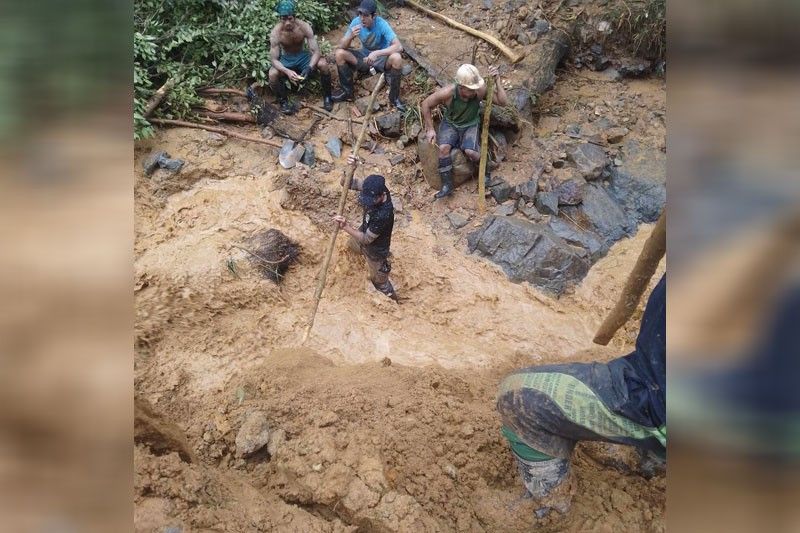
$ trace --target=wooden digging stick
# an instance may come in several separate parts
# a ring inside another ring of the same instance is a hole
[[[334,227],[320,274],[317,287],[315,292],[312,312],[304,334],[302,342],[305,343],[308,339],[315,320],[316,315],[325,285],[327,273],[338,234],[339,228],[338,223]],[[384,74],[381,75],[370,97],[366,113],[364,117],[360,133],[352,149],[352,155],[356,155],[364,139],[372,112],[374,102],[379,91],[382,87],[384,83]],[[346,174],[341,193],[337,214],[342,216],[345,207],[347,194],[348,193],[356,165],[349,165]]]
[[[460,23],[443,15],[429,9],[412,0],[405,0],[405,4],[409,5],[422,12],[432,17],[442,21],[451,26],[483,40],[493,45],[509,58],[513,64],[521,60],[523,56],[515,52],[506,46],[499,40],[493,36],[487,34]]]
[[[612,311],[600,327],[592,342],[605,346],[610,342],[617,330],[628,321],[636,308],[649,282],[656,270],[661,259],[666,251],[666,209],[658,220],[654,229],[643,248],[632,271],[629,276],[620,298]]]
[[[485,202],[485,177],[488,155],[489,127],[494,87],[494,79],[490,75],[487,81],[486,104],[484,110],[481,135],[481,146],[478,179],[478,208],[480,214],[484,214],[486,209]]]

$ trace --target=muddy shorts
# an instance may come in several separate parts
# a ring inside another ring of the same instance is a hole
[[[360,72],[365,72],[369,71],[370,67],[364,60],[371,51],[365,48],[355,49],[351,48],[347,50],[354,55],[357,60],[356,68]],[[381,56],[372,66],[379,72],[384,72],[386,63],[388,56]]]
[[[311,58],[311,54],[309,50],[304,50],[295,54],[281,54],[279,58],[280,62],[288,69],[292,70],[299,74],[307,67],[310,65]]]
[[[475,125],[462,128],[457,128],[451,124],[444,118],[439,126],[439,130],[437,134],[437,143],[440,145],[449,145],[453,148],[459,148],[463,150],[471,150],[477,152],[479,151],[479,142],[478,137],[479,129],[479,125]]]
[[[666,452],[666,427],[648,427],[632,421],[614,412],[613,406],[627,400],[627,393],[615,386],[608,364],[600,363],[575,363],[534,367],[519,370],[505,378],[501,384],[497,399],[497,408],[501,416],[504,434],[516,454],[525,459],[540,460],[547,456],[568,459],[577,441],[586,440],[604,441],[635,446],[662,455]]]

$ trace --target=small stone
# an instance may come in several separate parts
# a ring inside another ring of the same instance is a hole
[[[494,214],[498,216],[508,216],[513,215],[516,209],[516,204],[514,200],[507,200],[507,201],[498,206],[494,211]]]
[[[535,206],[538,212],[545,214],[558,215],[559,210],[558,205],[558,194],[555,192],[542,192],[537,194],[535,201]]]
[[[541,215],[536,209],[533,203],[527,202],[529,203],[522,203],[518,204],[518,210],[527,218],[533,221],[537,221],[541,219]]]
[[[384,357],[381,361],[382,366],[387,367],[391,366],[392,362],[390,358],[388,357]]]
[[[219,147],[224,145],[227,141],[227,137],[221,134],[214,132],[209,132],[207,136],[206,141],[210,146]]]
[[[614,162],[614,165],[618,167],[623,165],[623,161],[619,158],[615,158],[613,162]]]
[[[545,34],[550,31],[551,27],[550,23],[546,20],[540,19],[536,20],[533,26],[533,32],[534,36],[538,38],[540,36]]]
[[[275,132],[274,131],[271,127],[267,126],[261,130],[261,136],[264,138],[270,139],[274,137],[275,136]]]
[[[534,180],[530,180],[516,186],[516,192],[519,197],[524,199],[527,201],[532,201],[535,197],[538,191],[538,179]]]
[[[500,182],[496,185],[493,185],[490,189],[492,196],[498,204],[502,204],[504,202],[509,199],[514,188],[513,186],[508,183],[503,179],[499,177],[494,177]]]
[[[519,31],[516,37],[516,40],[520,45],[525,46],[529,45],[531,42],[530,38],[527,33],[528,32],[523,31]]]
[[[459,229],[465,226],[468,222],[468,218],[464,215],[455,211],[451,211],[446,214],[446,216],[454,229]]]
[[[362,116],[366,114],[368,103],[369,105],[370,96],[366,96],[355,100],[354,104]],[[373,104],[373,108],[372,109],[374,113],[380,110],[380,103],[376,100]]]
[[[257,451],[267,444],[270,435],[267,418],[265,413],[261,411],[254,411],[247,414],[235,439],[236,453],[238,457],[243,457]]]
[[[392,156],[389,161],[392,166],[394,166],[398,164],[403,162],[405,159],[405,155],[403,154],[397,154],[393,156]]]
[[[323,466],[321,463],[319,463],[312,465],[312,467],[311,467],[314,472],[319,472],[322,470]]]
[[[413,68],[410,63],[406,62],[403,66],[401,70],[401,74],[402,76],[406,76],[410,74],[413,70]]]
[[[571,179],[565,181],[559,184],[555,187],[554,191],[558,196],[558,200],[559,206],[564,205],[571,205],[569,206],[579,205],[583,200],[583,190],[582,186],[586,186],[586,182],[582,179],[578,178],[579,181]]]
[[[342,141],[338,137],[334,136],[330,136],[327,141],[325,146],[328,151],[333,157],[338,158],[341,156],[342,145]]]
[[[396,137],[400,137],[402,133],[402,114],[398,111],[393,111],[377,118],[376,123],[382,135],[393,138]]]
[[[591,143],[583,143],[571,148],[569,152],[569,157],[576,165],[582,176],[587,179],[594,179],[599,177],[608,162],[607,156],[604,150],[596,145]]]
[[[444,473],[445,472],[451,479],[456,480],[457,478],[457,471],[456,467],[449,463],[448,463],[443,466]]]
[[[462,436],[469,438],[470,437],[474,434],[474,430],[472,426],[470,424],[466,423],[461,427],[461,432]]]
[[[271,457],[274,457],[285,441],[286,439],[286,432],[282,429],[278,429],[271,433],[267,445],[267,451]]]
[[[314,147],[311,142],[304,143],[305,150],[301,160],[302,163],[310,167],[314,167],[316,160]]]
[[[620,143],[623,139],[629,132],[628,128],[620,127],[615,127],[607,130],[604,135],[608,143],[615,144]]]
[[[492,9],[493,5],[493,0],[483,0],[481,7],[482,10],[488,10]]]

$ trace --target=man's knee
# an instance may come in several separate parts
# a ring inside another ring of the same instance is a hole
[[[402,68],[402,58],[400,54],[395,52],[390,55],[387,60],[388,67],[395,69],[399,69],[398,70]]]
[[[468,157],[470,160],[475,161],[479,161],[480,157],[480,153],[473,150],[467,149],[465,149],[464,152],[467,158]]]
[[[268,77],[269,81],[274,83],[278,81],[281,75],[281,74],[276,68],[272,67],[271,66],[268,72]]]
[[[442,158],[449,157],[452,149],[451,145],[445,144],[439,146],[439,157]]]
[[[320,58],[316,65],[319,70],[324,74],[327,73],[328,65],[327,61],[323,58]]]
[[[335,60],[338,65],[343,65],[346,63],[354,63],[355,59],[353,55],[348,51],[340,48],[335,50]]]

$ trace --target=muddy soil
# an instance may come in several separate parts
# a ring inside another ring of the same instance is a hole
[[[356,175],[384,173],[397,207],[391,278],[403,300],[397,306],[371,287],[362,258],[350,252],[340,235],[311,339],[300,347],[329,233],[328,212],[335,209],[345,159],[331,157],[323,147],[330,133],[342,134],[343,122],[321,121],[311,134],[319,163],[314,167],[279,168],[275,149],[232,139],[224,141],[198,130],[169,129],[135,146],[135,202],[136,394],[149,404],[149,413],[183,434],[192,454],[171,451],[168,444],[141,439],[135,447],[135,530],[160,532],[171,526],[186,531],[521,531],[540,530],[663,531],[665,527],[665,476],[646,480],[625,466],[623,450],[581,444],[573,461],[577,487],[570,514],[536,519],[516,474],[494,410],[494,394],[501,377],[513,368],[545,363],[610,359],[631,350],[637,328],[633,321],[605,348],[593,347],[590,340],[616,298],[652,226],[641,226],[637,234],[616,244],[575,289],[557,300],[526,284],[511,284],[498,266],[466,253],[466,235],[480,224],[474,179],[458,188],[451,198],[435,203],[415,160],[415,145],[400,148],[395,141],[375,136],[376,146]],[[540,98],[536,122],[525,128],[498,171],[512,183],[527,180],[534,163],[549,161],[568,124],[590,122],[600,113],[627,125],[629,137],[656,151],[664,146],[665,85],[663,80],[609,81],[602,74],[563,69],[554,90]],[[273,227],[301,245],[301,253],[279,285],[265,278],[243,247],[255,235]],[[242,457],[236,453],[236,436],[244,420],[257,411],[267,415],[271,444],[253,455]],[[148,178],[141,170],[141,162],[155,147],[187,161],[175,176],[161,169]],[[456,230],[445,215],[455,210],[470,220]],[[407,78],[403,85],[409,102],[424,97]],[[403,32],[403,17],[418,22],[418,16],[403,10],[394,25]],[[456,42],[460,35],[428,20],[446,38]],[[352,222],[360,217],[352,198],[346,211]],[[254,137],[262,134],[254,125],[237,129]],[[297,120],[311,120],[311,110],[304,109]],[[345,116],[349,109],[340,103],[335,111]]]

